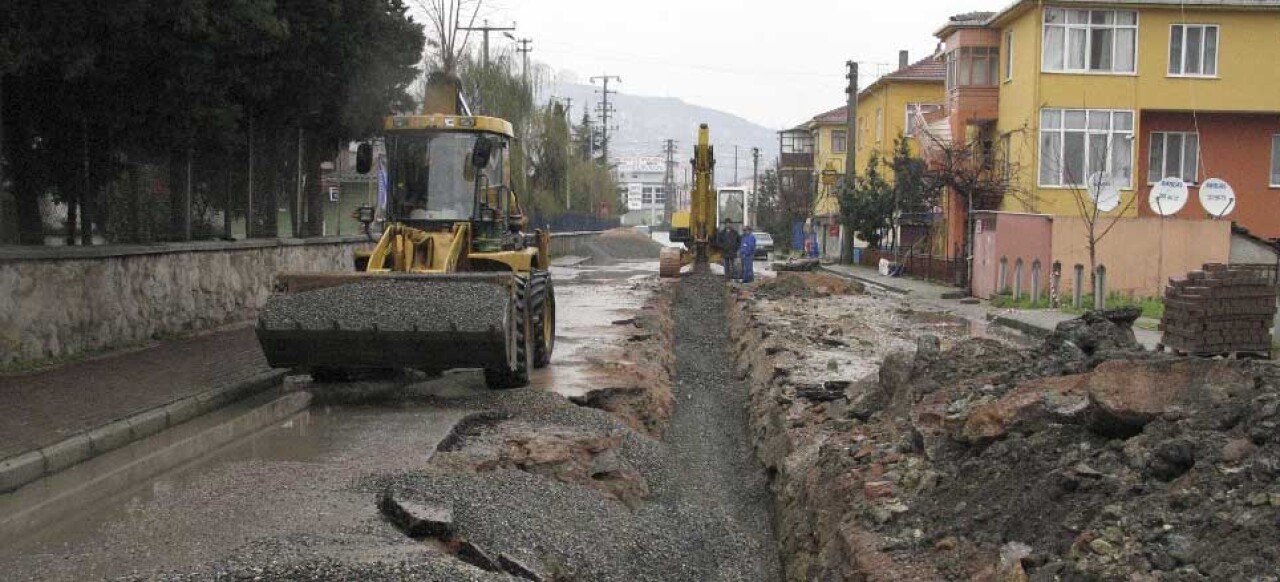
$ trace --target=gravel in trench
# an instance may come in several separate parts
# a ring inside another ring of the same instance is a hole
[[[709,273],[690,275],[681,283],[674,306],[677,380],[675,390],[678,403],[665,439],[671,449],[675,489],[658,491],[659,498],[678,498],[680,502],[701,508],[707,517],[708,535],[696,537],[702,554],[715,559],[717,578],[723,580],[777,580],[782,577],[774,531],[772,497],[764,470],[753,457],[747,412],[748,393],[744,384],[733,377],[723,278]]]
[[[755,460],[750,445],[745,386],[733,379],[726,320],[723,278],[709,274],[691,276],[682,281],[674,304],[677,406],[662,442],[633,431],[607,412],[570,405],[556,395],[527,390],[487,394],[450,403],[467,409],[499,411],[525,422],[553,426],[574,426],[624,433],[618,461],[641,472],[651,488],[651,495],[635,509],[605,498],[594,490],[509,469],[476,474],[439,474],[411,473],[382,476],[364,484],[369,493],[390,486],[417,500],[452,507],[460,536],[496,553],[505,553],[532,564],[542,564],[554,580],[689,582],[724,581],[774,581],[782,578],[774,530],[772,497],[765,473]]]

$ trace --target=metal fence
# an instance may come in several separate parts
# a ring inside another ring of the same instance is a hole
[[[902,275],[962,288],[967,287],[968,271],[967,261],[962,258],[939,257],[931,254],[891,249],[862,249],[857,260],[860,265],[877,268],[882,258],[900,266]]]

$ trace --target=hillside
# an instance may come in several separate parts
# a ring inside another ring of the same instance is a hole
[[[717,159],[717,183],[726,184],[733,180],[733,147],[738,145],[738,168],[740,182],[750,182],[752,167],[750,148],[760,147],[761,172],[776,158],[778,151],[778,137],[776,131],[732,114],[701,106],[689,104],[677,98],[629,95],[624,90],[611,98],[617,113],[611,125],[618,127],[611,137],[611,157],[630,156],[661,156],[665,139],[677,139],[678,154],[676,158],[684,169],[691,155],[698,125],[705,122],[709,125]],[[591,104],[592,119],[596,121],[595,104],[598,100],[597,86],[561,83],[553,85],[549,95],[573,100],[573,119],[576,124],[581,120],[584,104]]]

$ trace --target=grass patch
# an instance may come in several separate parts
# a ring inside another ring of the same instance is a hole
[[[1002,294],[991,299],[991,306],[999,308],[1022,309],[1047,309],[1052,307],[1050,300],[1047,296],[1042,298],[1038,301],[1033,301],[1029,295],[1017,300],[1010,294]]]
[[[1163,299],[1149,297],[1137,298],[1117,293],[1111,293],[1107,295],[1106,306],[1109,309],[1128,307],[1138,307],[1142,313],[1142,317],[1159,320],[1163,318],[1164,310]],[[1090,309],[1094,303],[1094,298],[1092,294],[1087,294],[1082,297],[1082,309],[1076,309],[1071,305],[1069,297],[1065,299],[1062,311],[1073,314],[1081,314]]]

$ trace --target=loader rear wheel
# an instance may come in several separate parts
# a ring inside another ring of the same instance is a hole
[[[485,368],[484,373],[487,386],[491,389],[502,390],[522,387],[528,384],[529,373],[532,368],[533,343],[533,323],[531,315],[530,279],[522,276],[515,276],[516,290],[513,309],[514,321],[513,329],[508,331],[515,335],[516,368],[512,369],[506,366]]]
[[[535,271],[531,278],[531,289],[530,298],[533,321],[534,342],[534,367],[543,368],[549,365],[554,348],[555,340],[556,311],[554,289],[550,273],[545,271]]]

